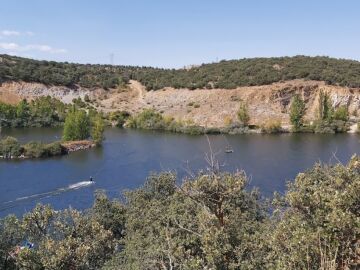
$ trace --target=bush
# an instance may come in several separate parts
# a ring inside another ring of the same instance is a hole
[[[360,174],[360,159],[354,156],[347,166],[339,164],[332,166],[317,164],[310,170],[297,176],[294,182],[289,184],[289,189],[284,198],[285,208],[276,210],[274,214],[275,220],[275,229],[272,233],[271,242],[276,269],[310,269],[332,269],[356,269],[356,252],[359,236]]]
[[[164,129],[164,125],[163,116],[159,113],[152,109],[146,109],[142,111],[142,112],[135,116],[129,118],[126,125],[131,128],[146,129],[150,129],[159,130]]]
[[[279,133],[283,131],[281,126],[281,122],[278,120],[269,120],[269,121],[262,125],[261,127],[261,131],[265,133]]]
[[[62,147],[60,142],[55,142],[44,145],[44,149],[45,151],[47,156],[58,156],[63,154],[64,152],[63,147]]]
[[[348,131],[349,127],[349,123],[341,120],[330,120],[332,121],[326,120],[328,121],[324,120],[323,121],[319,121],[315,122],[314,126],[314,132],[317,133],[343,133]]]
[[[249,121],[250,121],[250,117],[248,112],[248,108],[246,104],[242,102],[241,101],[239,109],[237,113],[238,118],[242,124],[247,125],[248,125]]]
[[[89,95],[87,94],[85,94],[84,99],[85,102],[90,102],[91,101]]]
[[[22,150],[20,145],[16,138],[8,136],[0,141],[0,155],[4,157],[5,158],[17,157],[21,155],[21,152]]]
[[[349,116],[347,107],[345,106],[342,106],[338,107],[335,111],[333,115],[333,119],[337,120],[346,121],[344,122],[348,121]]]
[[[126,111],[117,111],[115,112],[111,112],[109,116],[110,121],[112,121],[116,123],[115,125],[118,127],[123,127],[126,122],[130,116],[130,113]]]
[[[28,143],[23,146],[24,150],[24,154],[26,157],[33,158],[38,158],[47,156],[47,152],[44,144],[40,142],[33,141]]]

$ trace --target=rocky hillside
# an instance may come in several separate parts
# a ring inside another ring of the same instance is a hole
[[[319,94],[321,90],[330,95],[334,108],[343,105],[347,105],[351,116],[355,121],[360,113],[360,88],[352,88],[340,86],[329,85],[324,82],[318,81],[292,80],[265,85],[239,87],[232,89],[178,89],[167,87],[157,91],[147,91],[143,85],[137,81],[131,80],[127,86],[110,89],[106,90],[102,88],[86,88],[82,87],[74,88],[63,86],[49,86],[39,83],[15,82],[4,82],[0,88],[0,101],[8,103],[15,103],[24,98],[29,99],[49,95],[57,98],[66,103],[71,103],[74,98],[80,98],[84,100],[85,96],[89,96],[89,103],[96,108],[105,112],[123,110],[133,113],[139,112],[145,108],[152,108],[166,115],[171,115],[178,119],[194,121],[198,125],[210,127],[221,127],[230,121],[236,121],[236,115],[240,101],[248,103],[251,124],[261,125],[269,120],[280,120],[284,128],[289,126],[289,110],[291,98],[296,94],[300,94],[306,102],[307,111],[306,120],[311,121],[316,120]]]

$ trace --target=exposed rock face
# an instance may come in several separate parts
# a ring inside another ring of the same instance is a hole
[[[50,96],[58,99],[65,103],[71,103],[73,99],[79,97],[83,99],[85,95],[93,93],[90,89],[78,88],[71,88],[63,86],[47,86],[43,84],[37,83],[13,82],[11,83],[3,83],[0,88],[0,101],[11,103],[16,103],[25,98],[29,100],[42,96]]]
[[[0,88],[0,101],[15,103],[24,98],[31,99],[41,96],[49,95],[59,99],[66,103],[70,103],[75,98],[83,98],[87,94],[93,101],[93,105],[98,109],[106,112],[118,110],[125,110],[131,113],[136,113],[145,108],[153,108],[158,111],[182,120],[192,120],[198,125],[210,127],[223,127],[229,120],[236,121],[236,116],[240,101],[247,102],[251,119],[250,124],[260,125],[270,120],[279,120],[283,126],[289,126],[289,110],[292,97],[296,94],[301,95],[306,103],[307,112],[305,118],[309,121],[315,120],[317,116],[319,95],[320,91],[329,94],[335,107],[343,105],[348,106],[351,115],[360,115],[360,89],[326,85],[324,82],[314,81],[294,80],[261,86],[241,87],[234,89],[199,89],[195,90],[166,88],[156,91],[147,92],[141,84],[133,80],[127,89],[114,89],[110,90],[77,88],[73,89],[66,87],[50,86],[34,83],[4,83]]]
[[[79,141],[73,141],[65,142],[61,143],[61,145],[65,150],[68,153],[74,152],[87,149],[94,147],[95,147],[95,143],[91,141],[87,140],[83,140]]]

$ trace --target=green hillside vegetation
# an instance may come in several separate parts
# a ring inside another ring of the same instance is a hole
[[[38,205],[21,218],[10,215],[0,220],[0,269],[101,269],[105,270],[126,269],[237,269],[241,270],[258,269],[280,270],[289,269],[297,270],[340,269],[356,269],[359,258],[358,250],[360,226],[359,212],[360,200],[360,159],[354,156],[347,165],[336,164],[332,166],[320,164],[297,176],[294,182],[288,184],[288,191],[283,195],[276,194],[271,202],[263,198],[257,189],[248,189],[249,180],[244,172],[233,173],[219,172],[215,165],[190,179],[184,179],[181,185],[176,184],[176,176],[168,172],[150,175],[143,187],[124,193],[125,200],[116,199],[110,200],[103,191],[97,193],[93,207],[82,212],[70,208],[61,211],[55,210],[48,205]],[[25,240],[34,243],[34,248],[18,248]]]
[[[0,102],[0,126],[15,127],[36,127],[57,126],[64,122],[68,109],[71,107],[54,98],[48,97],[40,97],[30,102],[24,100],[15,105],[8,104]]]
[[[125,84],[131,79],[137,80],[144,84],[148,90],[156,90],[164,87],[185,88],[193,89],[198,88],[223,88],[227,89],[245,86],[263,85],[286,80],[300,79],[324,81],[329,84],[353,87],[360,87],[360,62],[351,60],[337,59],[326,57],[312,57],[304,56],[269,58],[258,58],[223,61],[216,63],[204,64],[188,69],[167,69],[148,67],[73,64],[65,62],[41,61],[0,54],[0,82],[13,81],[40,82],[49,85],[63,85],[71,87],[79,86],[93,88],[93,87],[112,88]]]

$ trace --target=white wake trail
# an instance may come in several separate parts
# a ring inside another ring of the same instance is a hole
[[[30,201],[46,197],[49,197],[57,195],[68,191],[75,190],[86,187],[87,187],[96,183],[93,181],[82,181],[77,183],[71,184],[66,187],[56,189],[52,191],[41,193],[31,195],[17,198],[14,200],[9,201],[5,202],[0,205],[0,212],[5,210],[16,206],[22,202],[25,201]]]

